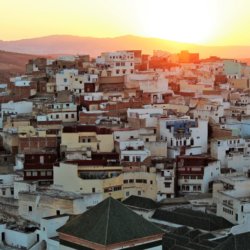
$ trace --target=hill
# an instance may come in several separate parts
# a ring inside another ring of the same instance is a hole
[[[27,54],[16,53],[4,51],[0,51],[0,83],[5,82],[7,81],[9,77],[25,73],[25,65],[28,61],[30,59],[36,57],[35,55],[31,55]]]
[[[168,51],[172,53],[176,53],[182,50],[186,49],[192,52],[199,52],[202,58],[214,55],[226,58],[246,58],[250,57],[250,46],[204,46],[192,44],[176,42],[162,39],[134,36],[130,35],[112,38],[101,38],[85,37],[65,35],[54,35],[45,37],[18,40],[14,41],[0,41],[0,50],[3,50],[22,53],[35,54],[88,54],[95,56],[99,55],[101,52],[108,51],[131,49],[142,49],[144,53],[148,53],[152,54],[152,50],[161,50]]]

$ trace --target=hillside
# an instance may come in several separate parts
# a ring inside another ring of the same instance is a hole
[[[144,53],[151,53],[155,50],[163,50],[168,51],[171,53],[176,53],[186,48],[192,52],[199,52],[202,58],[214,55],[226,58],[246,58],[250,57],[250,46],[205,46],[183,43],[182,43],[155,38],[149,38],[130,35],[112,38],[102,38],[84,37],[65,35],[54,35],[51,36],[13,41],[0,41],[0,50],[31,54],[89,54],[93,56],[96,56],[105,51],[109,51],[129,49],[142,49]]]
[[[0,51],[0,83],[5,82],[7,81],[10,76],[14,76],[19,74],[23,74],[25,71],[25,65],[29,59],[36,57],[35,55],[31,55],[25,54],[16,53],[4,51]]]

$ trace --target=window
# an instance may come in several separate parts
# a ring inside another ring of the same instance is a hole
[[[136,156],[136,162],[140,162],[141,161],[141,157],[140,156]]]
[[[152,179],[150,182],[151,186],[153,183]]]
[[[129,179],[129,183],[134,183],[134,179]]]
[[[29,171],[27,171],[26,174],[26,176],[31,176],[31,172]]]
[[[113,189],[113,191],[117,191],[121,190],[121,186],[115,186]]]
[[[56,119],[59,119],[59,115],[57,113],[56,115]]]
[[[145,138],[147,139],[144,141],[149,142],[149,138]]]
[[[124,156],[123,159],[125,161],[129,161],[129,156]]]
[[[71,118],[75,118],[75,115],[73,114],[71,114]]]
[[[64,83],[67,83],[67,78],[64,78]]]
[[[29,206],[28,209],[29,212],[32,212],[32,206]]]
[[[2,189],[2,195],[5,196],[6,194],[6,189]]]
[[[116,139],[120,139],[120,136],[116,136]]]
[[[123,183],[126,184],[128,183],[128,180],[123,180]]]
[[[41,171],[40,174],[40,176],[46,176],[46,172],[45,171]]]
[[[191,146],[195,145],[194,144],[194,139],[192,137],[190,141]]]
[[[56,210],[56,215],[59,216],[60,214],[60,210]]]
[[[141,191],[138,191],[138,195],[140,196],[141,195]]]
[[[129,192],[126,192],[126,193],[127,198],[130,194]]]
[[[44,164],[44,156],[40,156],[40,164]]]
[[[92,193],[95,193],[95,188],[92,188]]]
[[[37,176],[37,174],[38,176],[37,171],[33,171],[32,174],[32,176]]]
[[[52,171],[47,171],[47,176],[52,176]]]
[[[65,118],[68,119],[68,114],[65,114]]]
[[[165,188],[170,188],[171,184],[170,182],[166,182],[165,184]]]
[[[14,195],[14,188],[11,188],[11,195]]]
[[[88,142],[91,142],[91,140],[92,139],[88,138]]]

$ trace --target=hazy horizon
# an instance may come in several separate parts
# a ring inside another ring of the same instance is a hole
[[[174,1],[166,0],[128,0],[124,1],[114,0],[71,0],[53,0],[34,1],[28,0],[15,0],[2,2],[0,12],[3,25],[0,30],[0,39],[7,41],[12,41],[55,35],[70,35],[84,37],[107,38],[112,38],[122,36],[129,34],[137,36],[147,37],[200,45],[213,46],[246,46],[250,45],[250,34],[246,32],[248,23],[250,23],[250,17],[248,11],[250,8],[250,2],[247,0],[179,0]]]

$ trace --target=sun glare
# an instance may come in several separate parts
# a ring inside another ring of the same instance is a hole
[[[144,16],[142,26],[143,24],[143,29],[144,35],[153,37],[157,37],[181,42],[200,43],[206,43],[213,39],[214,37],[216,22],[215,24],[216,16],[215,18],[216,13],[213,12],[213,5],[204,4],[204,1],[198,0],[193,0],[187,1],[177,0],[175,1],[162,1],[160,5],[149,5],[151,4],[145,6],[145,13],[148,13],[148,20]]]

